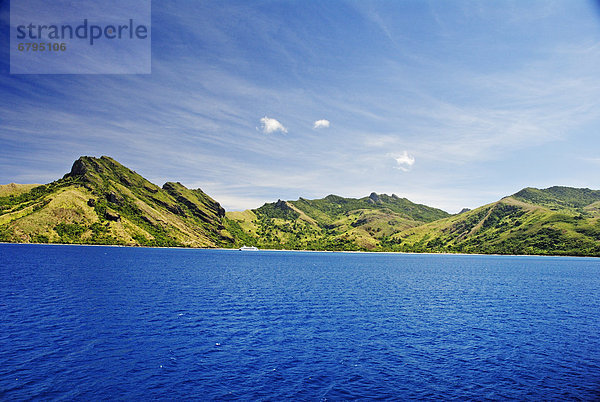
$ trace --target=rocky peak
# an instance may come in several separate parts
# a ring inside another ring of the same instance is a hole
[[[373,192],[369,195],[369,199],[373,201],[372,202],[376,203],[380,203],[381,201],[379,195],[374,192]]]
[[[284,201],[280,199],[277,199],[279,200],[275,203],[275,207],[279,209],[286,210],[291,210],[291,208],[286,201]]]
[[[73,163],[71,170],[65,177],[88,177],[92,173],[97,172],[102,174],[105,170],[102,163],[106,159],[110,160],[110,158],[104,157],[100,158],[100,159],[88,156],[82,156]]]
[[[82,157],[78,159],[73,163],[70,173],[67,175],[72,177],[75,176],[83,176],[87,173],[88,169],[87,165],[84,161],[84,157]]]

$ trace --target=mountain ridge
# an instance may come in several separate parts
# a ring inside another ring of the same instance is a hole
[[[581,255],[600,256],[600,190],[555,186],[544,189],[528,187],[492,203],[453,214],[397,196],[373,193],[361,198],[348,198],[332,194],[319,199],[278,200],[247,211],[227,211],[216,201],[200,189],[189,189],[178,182],[167,182],[160,187],[108,156],[96,157],[84,156],[77,159],[68,173],[56,181],[40,185],[0,184],[0,241],[34,243],[115,244],[134,246],[166,246],[235,248],[243,244],[275,249],[338,250],[563,255]]]
[[[218,203],[199,190],[190,190],[177,183],[165,183],[164,189],[148,181],[140,175],[107,156],[98,158],[83,156],[74,162],[71,171],[55,182],[35,187],[25,194],[0,197],[0,240],[14,242],[104,244],[206,247],[230,246],[235,242],[224,226],[224,211]]]

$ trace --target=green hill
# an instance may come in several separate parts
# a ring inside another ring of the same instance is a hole
[[[521,254],[558,255],[579,255],[600,256],[600,192],[587,189],[580,189],[564,187],[552,187],[544,190],[528,188],[494,203],[467,212],[394,234],[384,248],[401,251]]]
[[[413,203],[407,199],[396,196],[380,195],[373,193],[368,197],[356,199],[330,195],[322,199],[310,200],[302,198],[296,201],[284,201],[280,200],[275,203],[268,203],[257,209],[241,212],[231,212],[226,215],[230,220],[239,224],[247,238],[246,242],[259,247],[274,248],[322,250],[375,250],[379,248],[381,241],[400,230],[415,227],[450,215],[446,212],[423,205]]]
[[[105,156],[100,158],[82,157],[75,162],[70,172],[61,179],[45,185],[36,186],[27,191],[16,191],[0,197],[0,240],[11,242],[35,242],[172,246],[211,247],[234,245],[234,240],[225,227],[225,212],[219,204],[200,190],[189,190],[179,183],[167,183],[161,188],[110,158]]]
[[[513,195],[513,198],[529,203],[542,206],[554,211],[567,210],[577,212],[582,212],[580,209],[596,202],[600,201],[600,191],[585,189],[555,186],[543,190],[532,188],[526,188]]]
[[[0,242],[143,245],[147,246],[236,247],[244,244],[276,249],[397,251],[410,252],[440,252],[600,256],[600,191],[565,187],[553,187],[546,189],[527,188],[493,203],[454,215],[392,195],[373,193],[366,197],[356,199],[330,195],[322,199],[268,202],[258,209],[227,213],[216,201],[199,189],[188,189],[180,183],[169,182],[159,187],[109,157],[80,157],[63,178],[45,185],[22,185],[13,183],[0,186]]]
[[[21,184],[11,183],[6,185],[0,185],[0,197],[6,197],[11,195],[15,196],[29,191],[33,188],[39,186],[39,184]]]
[[[600,191],[562,187],[552,187],[544,190],[527,188],[497,202],[451,216],[443,211],[413,203],[400,197],[374,194],[360,199],[352,199],[331,195],[319,200],[278,201],[250,211],[228,213],[229,218],[239,224],[247,235],[253,239],[252,244],[260,247],[298,249],[395,251],[410,252],[434,252],[563,255],[600,255]]]

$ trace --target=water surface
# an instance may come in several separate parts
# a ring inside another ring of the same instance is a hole
[[[307,400],[442,398],[447,399],[572,399],[589,400],[600,399],[600,260],[588,258],[278,252],[27,245],[0,245],[0,398],[14,400],[34,398],[72,400],[184,399]]]

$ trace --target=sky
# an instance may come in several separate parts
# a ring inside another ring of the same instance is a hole
[[[600,189],[600,5],[592,0],[534,1],[425,1],[223,1],[173,0],[152,2],[152,74],[60,75],[11,75],[9,65],[9,1],[0,0],[0,183],[46,183],[62,177],[80,155],[108,155],[157,184],[176,180],[191,188],[200,188],[230,210],[253,208],[278,199],[321,198],[329,194],[360,198],[372,192],[394,194],[453,213],[492,202],[526,187],[546,188],[555,185]]]

